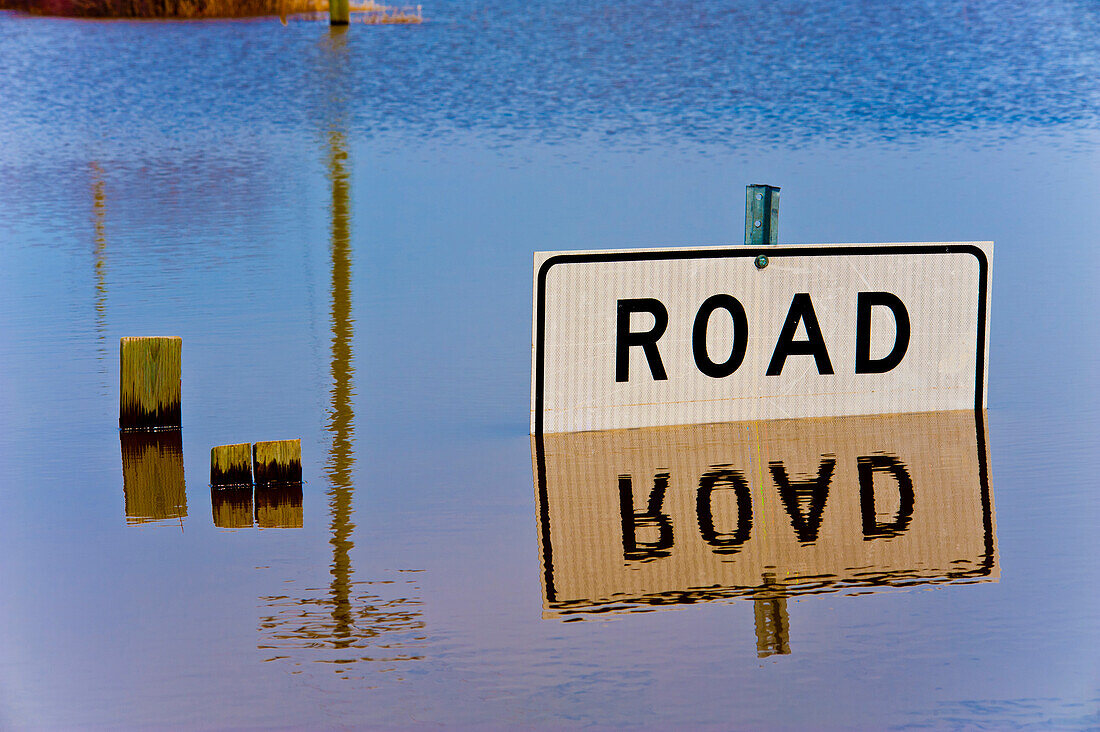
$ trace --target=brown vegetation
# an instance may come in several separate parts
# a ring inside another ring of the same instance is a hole
[[[144,18],[185,19],[278,16],[284,19],[292,15],[328,13],[329,5],[328,0],[0,0],[0,9],[11,9],[41,15],[104,18]],[[374,24],[412,24],[424,22],[420,6],[392,7],[378,4],[369,0],[364,4],[352,4],[350,9],[352,14],[351,22]]]
[[[423,22],[422,5],[397,7],[383,6],[376,6],[370,10],[352,5],[351,10],[352,14],[351,21],[368,24],[418,24]]]

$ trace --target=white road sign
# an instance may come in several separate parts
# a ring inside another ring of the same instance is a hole
[[[793,245],[535,253],[531,431],[543,433],[750,420],[985,408],[990,278],[993,244],[989,242]]]

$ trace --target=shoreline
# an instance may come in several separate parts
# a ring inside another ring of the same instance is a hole
[[[279,17],[285,24],[287,17],[329,13],[329,0],[13,0],[5,0],[0,3],[0,11],[12,11],[31,16],[62,18],[105,20],[205,20]],[[353,22],[367,24],[419,24],[424,22],[421,5],[409,6],[390,6],[369,2],[349,7]]]

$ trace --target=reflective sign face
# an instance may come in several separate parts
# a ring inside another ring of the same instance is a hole
[[[561,432],[766,419],[984,408],[990,273],[992,243],[940,243],[930,244],[827,245],[538,253],[535,259],[531,432]]]

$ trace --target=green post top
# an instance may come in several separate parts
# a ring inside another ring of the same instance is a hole
[[[751,184],[746,187],[745,226],[745,233],[744,244],[749,245],[777,245],[779,205],[779,187],[765,184]]]
[[[345,26],[349,24],[349,0],[330,0],[329,7],[329,13],[330,25],[335,26]]]

